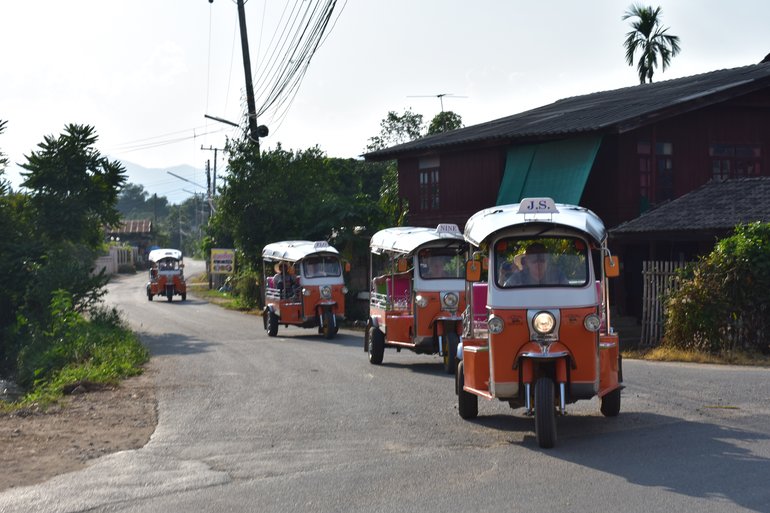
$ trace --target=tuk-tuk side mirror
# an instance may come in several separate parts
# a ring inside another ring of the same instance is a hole
[[[620,273],[619,259],[618,256],[604,256],[604,269],[606,278],[611,278],[618,277]]]
[[[405,259],[401,258],[397,260],[396,264],[397,268],[397,272],[402,273],[407,271],[408,269],[408,261]]]
[[[482,262],[475,260],[470,260],[466,262],[466,266],[465,271],[466,281],[475,283],[481,281]]]

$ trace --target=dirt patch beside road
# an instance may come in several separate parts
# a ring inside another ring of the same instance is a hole
[[[125,380],[117,387],[85,392],[68,396],[57,405],[50,407],[44,412],[33,409],[0,415],[0,483],[0,490],[39,483],[57,475],[84,468],[90,460],[111,453],[143,447],[149,440],[157,425],[157,406],[154,373],[151,363],[142,375]]]

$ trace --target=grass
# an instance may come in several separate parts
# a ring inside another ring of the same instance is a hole
[[[714,355],[700,352],[683,350],[674,348],[662,347],[647,349],[638,349],[622,350],[622,358],[647,360],[652,361],[685,362],[707,364],[754,366],[770,367],[770,356],[740,352],[731,352],[719,355]]]

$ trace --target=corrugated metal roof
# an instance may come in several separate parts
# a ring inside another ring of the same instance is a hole
[[[609,231],[611,236],[623,236],[655,232],[728,231],[737,225],[757,221],[770,223],[770,177],[755,177],[753,178],[737,178],[720,181],[712,180],[699,188],[643,214],[639,217],[619,225]]]
[[[426,137],[363,155],[368,160],[384,160],[436,151],[449,147],[495,143],[504,144],[521,140],[550,138],[588,132],[621,133],[670,116],[699,108],[759,89],[770,86],[770,62],[730,69],[714,71],[692,76],[562,99],[554,103],[521,113],[472,126]]]
[[[125,220],[121,222],[119,226],[110,228],[107,232],[108,235],[113,234],[148,234],[152,232],[152,221],[148,218],[143,220]]]

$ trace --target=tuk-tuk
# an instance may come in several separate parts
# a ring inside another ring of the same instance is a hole
[[[264,326],[268,336],[273,337],[277,335],[279,323],[286,327],[293,325],[305,328],[318,327],[318,332],[328,339],[333,338],[338,331],[340,322],[345,319],[345,295],[348,290],[344,283],[343,264],[337,250],[325,241],[308,241],[301,240],[276,242],[266,245],[262,253],[263,261],[264,305],[263,316]],[[349,272],[349,264],[345,263],[345,270]]]
[[[527,198],[516,204],[492,207],[478,212],[468,220],[464,232],[472,256],[466,263],[467,294],[470,299],[465,318],[465,336],[458,352],[456,387],[459,414],[464,420],[478,416],[478,397],[507,401],[512,408],[523,407],[525,415],[534,416],[536,438],[540,447],[549,448],[556,444],[556,416],[566,414],[566,404],[599,396],[601,413],[609,417],[619,415],[621,400],[622,367],[618,336],[610,325],[608,279],[619,274],[618,259],[610,254],[604,223],[591,211],[576,205],[556,204],[551,198]],[[487,281],[482,281],[484,263],[487,268]]]
[[[377,231],[370,240],[370,310],[364,338],[364,350],[368,352],[370,364],[382,364],[385,348],[408,349],[420,354],[438,354],[443,357],[444,371],[454,374],[456,367],[456,353],[463,327],[461,314],[465,306],[464,254],[466,245],[458,225],[441,223],[437,228],[417,227],[395,227]]]
[[[183,271],[184,267],[182,252],[175,249],[156,249],[151,251],[148,256],[150,267],[149,273],[150,279],[146,286],[146,292],[148,300],[152,301],[154,296],[165,296],[170,303],[175,295],[181,295],[182,301],[186,300],[186,284]]]

